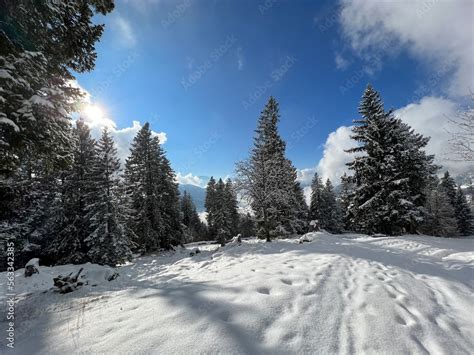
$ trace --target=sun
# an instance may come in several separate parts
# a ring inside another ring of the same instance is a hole
[[[104,112],[102,108],[96,105],[87,105],[83,110],[82,112],[86,117],[92,121],[98,121],[102,120],[104,116]]]
[[[82,116],[88,124],[89,126],[94,127],[98,126],[101,127],[107,127],[111,128],[115,126],[114,122],[110,119],[106,117],[106,113],[102,107],[96,104],[86,104],[81,111]]]

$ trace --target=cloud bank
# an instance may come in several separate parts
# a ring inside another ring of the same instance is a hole
[[[200,187],[205,187],[208,181],[204,181],[201,177],[193,175],[192,173],[189,173],[185,175],[178,172],[176,176],[176,179],[179,184],[183,184],[192,185]]]
[[[343,0],[340,16],[340,22],[345,36],[349,41],[352,48],[361,55],[372,55],[387,43],[395,43],[399,49],[406,49],[415,57],[436,70],[444,70],[446,63],[450,63],[452,71],[448,81],[448,92],[455,96],[468,94],[470,88],[474,88],[474,62],[472,58],[474,47],[472,24],[472,15],[474,11],[474,2],[466,0],[453,1],[425,0],[400,1],[358,0]]]

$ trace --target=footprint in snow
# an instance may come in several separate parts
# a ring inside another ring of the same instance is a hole
[[[222,311],[218,313],[217,312],[217,317],[221,319],[221,320],[225,322],[229,322],[230,318],[230,312],[225,310]]]
[[[269,295],[270,293],[270,292],[269,288],[263,287],[259,287],[261,288],[257,288],[256,291],[261,294]]]
[[[281,282],[287,285],[291,285],[294,283],[290,280],[286,279],[281,279]]]

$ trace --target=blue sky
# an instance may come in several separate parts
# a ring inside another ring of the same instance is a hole
[[[257,118],[269,96],[274,95],[280,104],[281,114],[280,132],[289,144],[288,155],[298,169],[313,172],[326,154],[326,160],[331,159],[327,146],[330,135],[340,127],[347,127],[357,115],[357,106],[367,82],[371,82],[381,93],[388,108],[401,109],[411,104],[422,105],[425,97],[445,101],[441,111],[447,109],[447,105],[459,101],[460,94],[451,94],[448,81],[437,78],[455,74],[459,67],[457,62],[439,74],[443,55],[428,53],[425,59],[412,44],[431,39],[417,38],[405,43],[403,29],[394,35],[383,26],[384,19],[389,25],[391,13],[402,9],[379,9],[375,3],[372,11],[382,17],[382,25],[368,22],[358,1],[279,1],[147,0],[117,1],[114,13],[96,19],[106,25],[105,33],[97,47],[98,58],[94,72],[77,75],[79,84],[91,94],[91,102],[104,110],[106,116],[114,121],[118,130],[133,126],[131,121],[150,122],[153,131],[166,133],[165,148],[175,170],[181,175],[225,176],[232,174],[235,162],[246,157],[251,145]],[[431,26],[436,26],[437,8],[423,8],[420,2],[418,13]],[[372,31],[386,38],[370,38],[366,26],[380,26]],[[346,16],[351,10],[356,20]],[[401,1],[406,8],[411,3]],[[456,15],[463,9],[453,9]],[[450,50],[448,44],[441,49]]]

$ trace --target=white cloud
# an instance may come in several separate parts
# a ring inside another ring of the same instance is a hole
[[[205,187],[207,182],[202,179],[201,177],[197,176],[195,176],[191,173],[184,175],[179,172],[178,172],[176,176],[176,179],[179,184],[187,184],[196,186],[201,187]]]
[[[306,168],[298,170],[297,171],[297,181],[300,182],[301,185],[304,186],[310,185],[314,175],[316,171],[316,168]]]
[[[136,39],[134,31],[128,20],[122,16],[116,13],[112,20],[112,28],[117,32],[116,37],[119,42],[124,46],[129,48],[135,46],[136,42]]]
[[[199,212],[198,215],[201,222],[207,225],[207,214],[209,213],[205,212]]]
[[[311,186],[306,186],[303,188],[303,192],[305,199],[305,200],[308,206],[310,206],[311,202],[311,193],[312,191]]]
[[[348,171],[346,164],[352,160],[351,154],[345,152],[345,150],[354,147],[355,143],[350,137],[351,133],[351,127],[341,126],[335,131],[330,133],[324,145],[324,149],[323,156],[316,167],[311,168],[299,169],[297,172],[297,179],[303,187],[303,190],[306,201],[309,205],[310,200],[311,190],[310,186],[315,173],[317,171],[323,182],[329,178],[335,186],[336,185],[340,184],[340,179],[343,174]]]
[[[474,62],[472,56],[474,49],[474,44],[472,26],[472,16],[474,9],[474,2],[466,0],[455,1],[423,0],[400,1],[358,0],[342,0],[342,8],[340,16],[340,21],[344,32],[354,50],[363,56],[367,56],[380,60],[380,55],[392,50],[395,46],[386,43],[395,44],[398,49],[406,48],[416,57],[433,67],[438,71],[443,71],[442,78],[448,78],[449,93],[456,96],[468,94],[469,88],[474,88]],[[454,73],[450,73],[446,70],[446,66],[450,66]],[[434,85],[440,86],[442,82],[440,78]]]
[[[450,137],[450,133],[455,130],[450,120],[456,117],[458,106],[452,101],[447,99],[435,97],[424,97],[421,101],[410,104],[395,111],[394,114],[410,125],[415,131],[422,134],[427,137],[431,137],[430,141],[426,148],[427,153],[431,154],[435,154],[435,162],[443,167],[443,169],[447,169],[454,175],[461,174],[473,170],[472,163],[462,162],[456,160],[450,149],[449,143]]]
[[[355,143],[350,137],[351,133],[351,127],[341,126],[335,131],[329,134],[324,146],[323,156],[316,167],[301,169],[297,170],[297,179],[303,187],[306,199],[308,199],[311,192],[310,185],[314,176],[315,172],[317,172],[323,181],[330,179],[334,185],[338,185],[343,174],[348,171],[346,164],[352,160],[352,155],[344,151],[353,147],[354,147]]]
[[[345,164],[351,161],[352,155],[344,151],[355,146],[355,142],[350,138],[351,132],[351,127],[341,126],[335,131],[330,133],[324,145],[324,149],[323,156],[317,166],[317,170],[323,180],[330,178],[334,185],[340,184],[340,179],[343,174],[348,171],[347,167]]]
[[[349,66],[350,62],[341,55],[342,54],[336,53],[335,60],[336,66],[338,70],[345,70]]]

